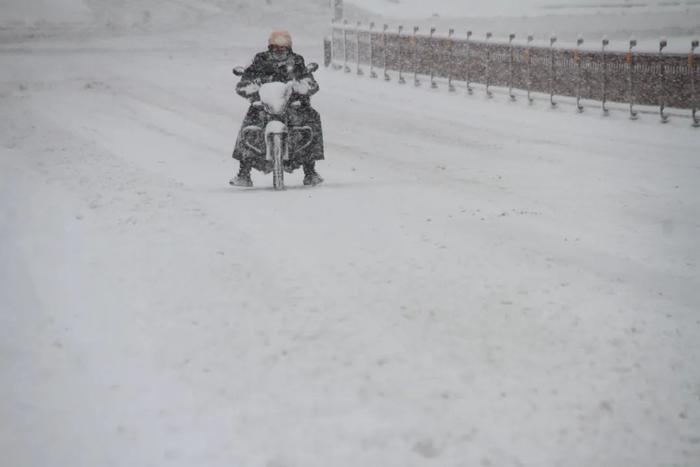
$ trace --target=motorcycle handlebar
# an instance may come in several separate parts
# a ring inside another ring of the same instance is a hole
[[[289,105],[294,108],[297,108],[302,106],[302,102],[298,100],[294,101],[292,101]],[[258,101],[253,101],[250,106],[257,107],[263,107],[263,103],[261,101],[257,100]]]

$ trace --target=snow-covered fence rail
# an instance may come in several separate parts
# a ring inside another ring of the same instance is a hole
[[[403,83],[408,76],[417,85],[421,85],[421,76],[430,77],[429,85],[438,86],[433,78],[442,78],[470,83],[480,83],[488,86],[499,86],[531,92],[551,94],[552,105],[556,105],[555,96],[569,96],[601,102],[602,108],[606,111],[605,102],[610,101],[630,104],[630,116],[635,117],[634,104],[659,106],[661,118],[665,122],[664,108],[691,109],[695,125],[700,125],[700,118],[697,113],[700,89],[698,71],[700,59],[696,53],[696,40],[689,54],[663,53],[663,48],[657,53],[637,53],[634,48],[637,42],[631,40],[628,53],[606,50],[607,40],[602,41],[599,50],[556,47],[556,37],[550,38],[550,46],[533,45],[533,37],[528,37],[526,43],[516,43],[514,34],[505,42],[494,41],[490,34],[477,40],[470,32],[462,32],[461,37],[452,30],[446,35],[435,34],[435,29],[421,32],[414,28],[391,31],[385,26],[380,28],[334,23],[331,38],[326,41],[326,62],[339,64],[347,71],[362,73],[362,67],[371,67],[369,75],[390,78],[386,71],[398,72]]]

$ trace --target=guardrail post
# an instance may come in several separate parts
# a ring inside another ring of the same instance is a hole
[[[335,40],[335,29],[336,25],[334,19],[331,19],[331,27],[330,42],[328,50],[324,50],[326,62],[325,65],[327,67],[332,66],[335,59],[335,48],[334,44]]]
[[[414,79],[414,86],[418,87],[422,84],[418,78],[418,69],[419,65],[418,48],[418,43],[417,34],[419,30],[419,26],[414,26],[412,39],[413,55]]]
[[[552,34],[550,37],[550,65],[551,63],[549,84],[550,90],[550,101],[551,107],[556,107],[558,104],[554,101],[555,85],[556,71],[555,64],[554,45],[557,40],[556,35]]]
[[[583,37],[579,36],[577,40],[577,47],[574,53],[575,60],[577,68],[576,85],[576,94],[577,92],[576,101],[577,110],[580,114],[585,110],[581,102],[581,97],[582,75],[582,60],[580,52],[580,48],[584,41]]]
[[[494,96],[490,90],[490,77],[491,55],[491,51],[489,46],[488,41],[492,36],[492,32],[486,32],[486,40],[485,44],[487,56],[486,67],[486,93],[488,98],[492,98]]]
[[[602,91],[602,111],[604,116],[609,116],[609,109],[606,107],[607,95],[608,67],[606,57],[606,48],[609,44],[609,40],[607,36],[603,36],[602,41],[602,64],[603,68]]]
[[[516,97],[513,92],[514,70],[514,54],[513,41],[516,36],[513,32],[509,36],[509,51],[510,55],[509,68],[509,96],[512,101],[516,101]]]
[[[398,37],[399,69],[399,75],[398,84],[405,84],[406,82],[403,76],[403,50],[401,38],[401,34],[403,30],[403,25],[398,26]]]
[[[630,119],[635,121],[638,117],[638,112],[634,110],[634,100],[635,96],[634,91],[634,82],[635,60],[635,56],[633,52],[633,48],[636,47],[637,43],[636,39],[631,38],[629,42],[629,50],[627,55],[628,71],[628,78],[629,104]]]
[[[660,67],[659,80],[659,112],[661,123],[667,123],[669,120],[669,116],[665,112],[665,66],[663,56],[663,50],[668,44],[666,37],[661,37],[659,44],[659,63]]]
[[[351,72],[351,70],[348,64],[347,31],[348,20],[343,20],[343,37],[344,59],[344,70],[347,74]]]
[[[330,34],[331,42],[331,62],[333,62],[334,61],[336,57],[336,53],[334,45],[335,33],[335,29],[336,25],[334,19],[332,19],[331,22],[331,36]]]
[[[356,40],[356,74],[361,77],[364,73],[360,66],[360,32],[361,22],[357,21],[355,30]]]
[[[698,105],[696,91],[696,81],[697,75],[695,59],[695,50],[699,45],[699,40],[693,40],[691,44],[691,51],[689,55],[688,62],[688,66],[690,74],[691,90],[691,99],[692,111],[693,127],[697,128],[700,127],[700,119],[697,115],[697,107]]]
[[[448,45],[449,49],[448,66],[448,88],[449,92],[455,92],[456,89],[452,82],[453,81],[454,61],[454,42],[453,37],[454,33],[454,29],[450,28],[448,32],[449,41]]]
[[[467,63],[466,70],[466,77],[465,77],[467,92],[470,96],[473,92],[470,82],[471,58],[471,48],[470,39],[472,35],[472,31],[467,31],[466,36],[467,36],[466,45],[467,50],[466,53],[466,59]]]
[[[373,35],[373,31],[375,24],[374,22],[370,22],[369,27],[369,53],[370,75],[371,78],[377,78],[377,74],[374,69],[374,63],[373,65],[374,58]]]
[[[533,42],[534,38],[532,34],[528,34],[527,41],[526,55],[527,67],[527,95],[528,103],[532,104],[534,100],[531,96],[531,68],[532,64],[531,49],[531,43]]]
[[[333,0],[332,5],[331,4],[332,8],[333,19],[336,20],[340,20],[343,16],[343,1],[341,0]]]
[[[436,27],[431,27],[430,32],[430,73],[431,89],[437,89],[437,83],[435,80],[435,65],[437,52],[435,51],[439,49],[435,46],[434,35],[436,31]]]
[[[387,61],[389,52],[387,47],[386,36],[386,32],[388,29],[388,24],[383,24],[382,36],[383,54],[383,59],[384,81],[389,81],[392,79],[388,73],[387,66]]]
[[[324,37],[323,44],[324,67],[328,68],[332,61],[332,38]]]

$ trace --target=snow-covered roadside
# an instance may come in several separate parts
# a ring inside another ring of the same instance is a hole
[[[542,16],[573,16],[592,13],[601,14],[627,15],[638,12],[654,14],[679,11],[683,12],[692,11],[699,8],[694,0],[680,0],[675,2],[652,0],[642,0],[631,2],[612,0],[493,0],[486,2],[443,0],[434,0],[427,2],[420,0],[344,0],[344,4],[357,6],[368,11],[390,17],[413,18],[443,17],[460,18],[512,17],[527,18]]]
[[[436,27],[439,35],[446,35],[450,28],[454,29],[457,37],[463,37],[469,29],[473,32],[475,40],[483,40],[487,31],[494,34],[493,40],[507,42],[511,33],[516,34],[516,42],[523,44],[530,33],[535,37],[535,45],[549,46],[549,37],[553,34],[558,36],[556,47],[574,47],[579,36],[585,38],[583,49],[599,50],[603,36],[611,40],[607,50],[627,51],[630,37],[635,37],[638,41],[637,51],[658,52],[659,38],[664,37],[669,41],[665,53],[688,53],[692,40],[700,38],[700,5],[651,5],[646,8],[613,8],[602,6],[607,2],[593,2],[602,7],[580,9],[568,6],[566,2],[549,2],[550,5],[562,4],[562,8],[555,9],[541,8],[543,2],[515,2],[507,0],[500,2],[455,2],[450,0],[426,2],[420,1],[399,2],[366,0],[355,0],[351,2],[367,9],[359,11],[347,11],[351,26],[360,19],[366,26],[370,20],[378,24],[387,23],[393,32],[401,24],[407,27],[417,25],[425,35],[431,27]],[[435,16],[430,15],[431,10],[439,14]],[[572,2],[582,4],[586,2]]]
[[[248,60],[253,50],[123,50],[115,45],[94,50],[0,54],[0,178],[1,256],[0,452],[16,466],[172,465],[296,467],[445,465],[692,466],[700,456],[698,277],[698,134],[679,118],[662,127],[651,117],[632,123],[621,113],[604,120],[591,111],[579,116],[565,107],[555,111],[358,79],[324,70],[318,75],[323,90],[314,100],[325,121],[328,160],[319,166],[328,183],[316,190],[269,191],[270,179],[256,175],[257,189],[237,191],[225,185],[234,168],[228,156],[246,102],[232,95],[231,66]]]

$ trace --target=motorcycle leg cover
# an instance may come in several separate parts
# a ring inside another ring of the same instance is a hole
[[[318,112],[310,106],[304,106],[291,112],[293,125],[302,126],[309,126],[313,131],[313,137],[310,146],[305,150],[303,154],[299,154],[298,157],[301,162],[309,161],[324,160],[324,150],[321,118]]]
[[[265,158],[263,153],[262,157],[246,146],[243,136],[242,129],[251,126],[262,126],[262,119],[260,115],[260,110],[251,106],[248,111],[244,119],[235,144],[232,157],[242,163],[245,161],[251,167],[264,172],[266,168]],[[265,148],[264,138],[262,132],[258,133],[249,133],[246,137],[248,143],[262,150]]]
[[[309,126],[313,132],[312,140],[310,144],[304,151],[294,155],[289,164],[290,168],[297,168],[305,162],[324,159],[323,136],[320,116],[316,110],[309,106],[302,106],[301,108],[289,110],[290,126]],[[253,168],[264,172],[267,168],[265,159],[246,146],[241,130],[239,132],[232,157],[240,161],[249,161]],[[241,129],[250,126],[258,126],[262,127],[263,123],[259,109],[251,107],[248,112],[243,122]],[[264,151],[265,144],[262,133],[247,133],[247,142]],[[292,148],[298,144],[302,144],[304,134],[292,135]]]

